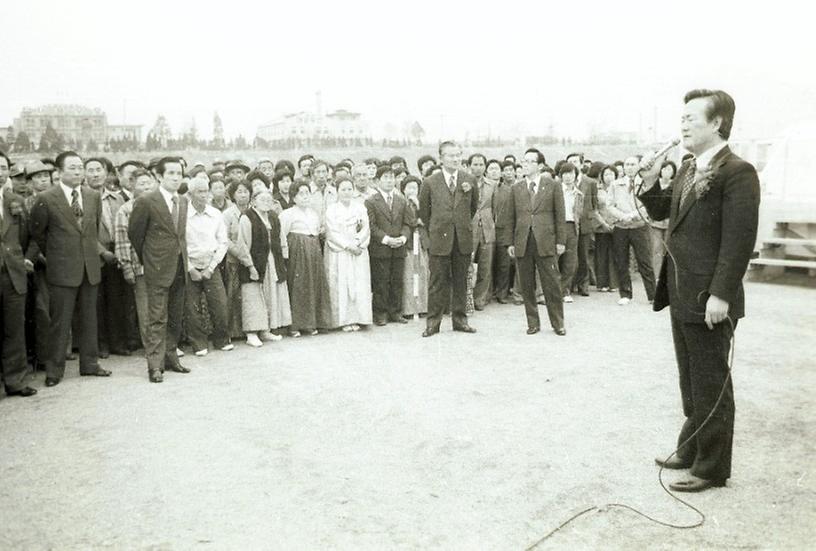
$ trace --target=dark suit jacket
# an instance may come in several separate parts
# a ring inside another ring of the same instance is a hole
[[[667,246],[674,260],[667,253],[662,264],[653,307],[656,312],[671,304],[672,315],[685,322],[703,322],[708,295],[714,295],[729,303],[729,316],[735,320],[744,316],[744,294],[742,282],[756,241],[760,192],[758,177],[754,167],[736,155],[727,146],[714,156],[710,164],[714,174],[708,191],[700,198],[693,197],[680,205],[681,188],[690,165],[684,162],[670,186],[664,191],[657,184],[638,196],[653,220],[669,219],[667,234]]]
[[[144,277],[147,284],[171,288],[178,268],[178,257],[182,256],[184,272],[187,273],[188,265],[186,238],[186,225],[188,205],[188,198],[179,195],[179,229],[174,228],[171,213],[159,189],[136,198],[130,218],[128,232],[132,245],[144,267]]]
[[[404,236],[408,242],[411,238],[412,232],[412,227],[415,223],[410,209],[405,198],[395,192],[393,193],[392,206],[390,210],[382,195],[379,191],[364,201],[368,213],[371,237],[369,244],[369,255],[373,258],[405,257],[407,253],[407,245],[396,248],[392,248],[381,243],[385,236],[394,237]]]
[[[590,234],[594,233],[594,229],[597,219],[598,202],[597,197],[597,180],[582,174],[579,188],[583,194],[583,199],[582,212],[578,226],[579,226],[580,235]]]
[[[36,241],[40,251],[43,251],[47,262],[46,275],[49,284],[70,287],[80,286],[86,273],[90,285],[97,285],[101,279],[101,265],[100,252],[105,249],[98,243],[98,230],[101,218],[101,200],[98,192],[83,186],[78,187],[81,194],[83,209],[81,229],[61,186],[57,184],[39,194],[32,208],[30,224],[31,237]]]
[[[506,183],[502,181],[494,191],[493,196],[493,213],[495,224],[496,242],[497,246],[507,247],[513,244],[513,229],[511,225],[512,221],[508,210],[511,206],[510,199],[512,192],[512,185]]]
[[[443,256],[449,255],[453,252],[454,235],[458,244],[458,254],[470,254],[474,251],[471,229],[471,221],[478,209],[479,199],[475,178],[461,168],[457,173],[457,183],[454,193],[451,194],[442,171],[428,177],[424,180],[419,197],[420,206],[419,215],[429,233],[430,243],[429,254]],[[461,185],[467,181],[471,188],[466,192]]]
[[[528,238],[531,228],[535,238],[538,256],[556,256],[556,244],[566,245],[567,230],[562,185],[545,175],[540,175],[537,194],[531,198],[526,179],[521,180],[512,186],[507,215],[509,219],[506,223],[513,228],[515,255],[519,257],[526,255]]]
[[[27,250],[29,243],[29,233],[23,207],[24,198],[6,189],[3,193],[3,210],[2,224],[0,224],[0,256],[4,265],[5,265],[15,291],[20,294],[26,293],[27,287],[27,276],[24,262],[25,258],[23,251]]]

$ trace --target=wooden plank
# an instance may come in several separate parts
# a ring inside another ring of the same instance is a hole
[[[794,267],[799,268],[816,269],[816,261],[780,259],[766,258],[758,258],[750,261],[751,265],[771,266]]]

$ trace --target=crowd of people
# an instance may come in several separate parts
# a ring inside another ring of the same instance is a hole
[[[454,331],[475,332],[466,315],[491,303],[524,305],[529,335],[540,331],[537,304],[545,304],[554,333],[565,335],[564,304],[591,292],[618,292],[620,306],[632,301],[630,259],[632,250],[649,300],[653,300],[667,226],[649,219],[633,193],[639,184],[639,157],[600,163],[575,152],[550,165],[537,148],[495,160],[477,152],[464,159],[457,143],[443,142],[435,156],[420,156],[415,170],[401,157],[330,163],[306,154],[296,161],[262,159],[252,168],[240,160],[189,165],[181,156],[125,161],[117,167],[106,157],[83,158],[70,150],[38,161],[16,162],[0,152],[0,211],[3,221],[0,287],[3,315],[2,373],[7,394],[27,396],[37,392],[26,383],[31,370],[46,371],[46,386],[57,385],[78,349],[80,375],[109,376],[98,359],[144,350],[151,382],[162,382],[164,371],[189,372],[180,361],[186,344],[195,356],[232,349],[237,338],[252,347],[331,330],[350,332],[424,316],[427,320],[426,337],[438,333],[442,315],[451,313]],[[660,187],[668,187],[678,168],[667,160],[660,171]]]

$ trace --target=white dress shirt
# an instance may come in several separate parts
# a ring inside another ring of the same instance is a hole
[[[213,272],[226,254],[229,244],[226,227],[221,212],[210,205],[205,205],[204,211],[200,212],[190,203],[187,210],[186,235],[189,265],[199,270],[209,269]]]
[[[61,182],[60,184],[69,206],[72,205],[73,198],[72,195],[74,190],[77,190],[78,202],[80,207],[84,212],[83,200],[81,191],[80,186],[73,188],[70,187]]]
[[[697,172],[700,172],[704,170],[709,166],[711,161],[715,155],[725,147],[727,146],[727,142],[722,142],[710,148],[698,156],[695,157],[696,163]]]
[[[178,193],[171,193],[163,188],[164,187],[159,186],[159,190],[165,201],[168,207],[168,211],[172,214],[173,206],[173,198],[178,197]]]

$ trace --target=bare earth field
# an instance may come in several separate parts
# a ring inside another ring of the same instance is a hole
[[[653,456],[671,450],[682,417],[667,313],[652,313],[636,280],[636,301],[626,307],[617,307],[615,295],[595,294],[566,306],[568,337],[560,338],[548,331],[527,337],[522,307],[494,304],[471,318],[478,335],[452,334],[448,320],[441,335],[420,339],[423,321],[348,334],[337,333],[267,344],[258,351],[240,343],[234,352],[183,358],[192,374],[167,373],[163,385],[148,384],[143,360],[137,357],[104,361],[114,372],[110,379],[80,378],[74,361],[61,385],[49,390],[38,374],[36,398],[0,398],[0,549],[525,549],[579,510],[612,501],[624,502],[669,522],[690,523],[697,517],[660,490]],[[816,289],[748,282],[748,317],[738,325],[734,374],[737,410],[733,477],[727,486],[688,498],[708,516],[705,525],[695,530],[671,530],[619,509],[585,515],[550,538],[540,549],[812,549],[816,540],[816,393]]]

